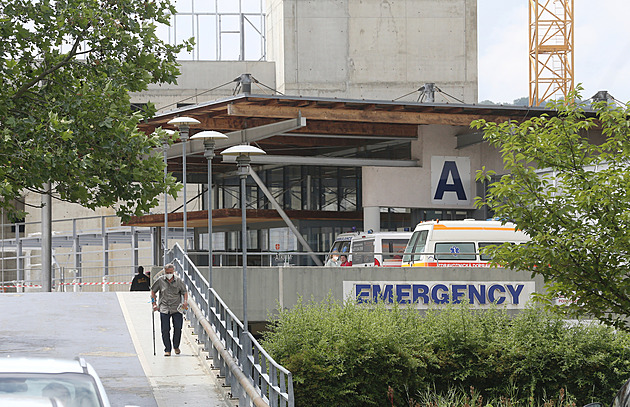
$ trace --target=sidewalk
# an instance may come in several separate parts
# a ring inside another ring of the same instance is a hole
[[[161,340],[159,315],[155,314],[155,357],[153,349],[153,331],[151,319],[151,308],[148,292],[119,292],[116,293],[140,363],[153,390],[153,394],[159,407],[185,406],[224,407],[232,407],[236,406],[236,400],[230,401],[227,396],[230,389],[222,386],[223,380],[216,377],[218,370],[208,371],[210,364],[203,360],[205,353],[199,356],[199,346],[194,341],[191,330],[188,326],[188,321],[184,320],[184,331],[180,348],[182,354],[165,357]]]

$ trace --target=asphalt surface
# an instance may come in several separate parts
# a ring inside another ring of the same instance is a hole
[[[42,293],[0,294],[0,357],[13,356],[27,356],[68,358],[83,357],[97,370],[113,406],[135,405],[145,407],[197,406],[212,407],[226,407],[235,405],[226,398],[227,392],[216,377],[216,372],[207,370],[208,364],[198,357],[198,348],[187,329],[182,339],[181,354],[165,357],[161,341],[159,315],[155,315],[156,353],[154,357],[152,315],[148,292],[95,293]]]

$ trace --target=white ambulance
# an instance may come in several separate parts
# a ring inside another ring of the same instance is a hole
[[[375,266],[392,267],[401,267],[402,261],[403,253],[413,232],[375,232],[373,233],[360,233],[356,236],[352,237],[350,250],[351,256],[350,260],[353,267]]]
[[[337,236],[326,258],[325,264],[328,264],[328,260],[332,257],[344,254],[348,256],[348,265],[356,267],[376,266],[393,267],[398,267],[401,265],[403,253],[413,232],[352,232],[350,233],[344,233]]]
[[[483,247],[491,245],[499,245],[506,242],[521,244],[529,241],[529,237],[522,231],[516,230],[516,226],[511,223],[503,224],[499,221],[484,221],[468,219],[457,221],[430,221],[419,223],[416,227],[406,247],[402,262],[402,267],[489,267],[490,256],[479,252]]]

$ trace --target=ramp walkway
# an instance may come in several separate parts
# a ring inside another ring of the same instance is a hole
[[[155,316],[156,356],[153,352],[153,340],[152,315],[148,292],[79,293],[36,293],[0,294],[0,307],[3,311],[0,320],[0,357],[24,356],[73,358],[80,355],[93,365],[101,378],[113,406],[133,405],[154,407],[187,406],[233,407],[235,403],[228,398],[228,389],[222,387],[222,381],[216,377],[216,371],[208,371],[208,364],[198,356],[199,350],[185,320],[181,346],[182,354],[168,357],[163,356],[158,315]]]

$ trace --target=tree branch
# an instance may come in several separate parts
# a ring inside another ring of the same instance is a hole
[[[11,99],[16,99],[20,97],[29,89],[34,85],[43,79],[51,73],[57,70],[67,64],[76,56],[78,47],[79,47],[81,40],[81,36],[77,36],[72,48],[64,58],[59,62],[55,65],[43,71],[38,75],[31,80],[25,83],[19,88],[15,94],[11,96]]]

